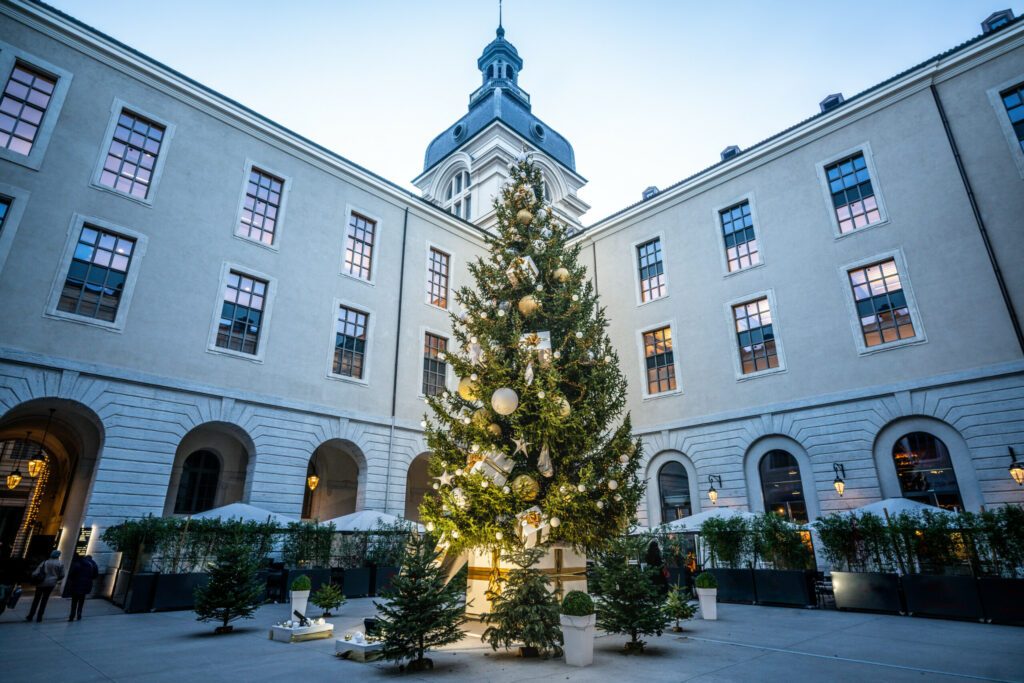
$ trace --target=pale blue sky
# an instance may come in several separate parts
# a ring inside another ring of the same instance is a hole
[[[587,225],[637,200],[647,185],[664,187],[718,160],[720,151],[731,143],[746,147],[817,112],[819,101],[832,91],[852,95],[980,33],[980,20],[1005,6],[1005,0],[861,0],[854,2],[761,2],[505,0],[505,33],[525,61],[519,84],[531,95],[534,113],[574,144],[578,171],[590,181],[580,196],[594,207],[583,219]],[[421,171],[426,144],[465,112],[469,93],[481,83],[475,62],[496,28],[497,1],[317,0],[270,1],[182,0],[141,4],[136,0],[50,0],[54,6],[393,181],[405,185]]]

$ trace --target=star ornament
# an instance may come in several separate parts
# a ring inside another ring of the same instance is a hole
[[[519,438],[513,439],[513,443],[515,443],[516,447],[513,456],[521,452],[526,456],[528,456],[527,447],[531,445],[523,436]]]
[[[436,478],[440,481],[441,485],[446,486],[450,486],[454,476],[445,470],[442,475]]]

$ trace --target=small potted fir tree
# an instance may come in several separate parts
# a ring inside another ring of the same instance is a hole
[[[569,591],[562,602],[560,620],[563,637],[563,647],[566,663],[572,666],[587,666],[593,663],[593,651],[596,617],[594,604],[589,595],[581,591]]]
[[[717,620],[717,599],[718,585],[715,576],[709,572],[705,571],[696,577],[695,584],[701,610],[702,618],[706,620]]]
[[[332,616],[331,611],[339,609],[343,605],[346,600],[339,587],[332,583],[328,583],[323,585],[315,592],[310,596],[310,602],[323,610],[322,617],[328,617]]]
[[[683,630],[680,625],[680,621],[692,619],[696,612],[696,606],[691,604],[689,592],[678,585],[673,585],[668,595],[665,606],[665,611],[668,616],[676,622],[672,630],[679,633]]]
[[[302,574],[292,579],[290,594],[291,611],[290,618],[296,611],[305,616],[307,604],[311,589],[311,580],[307,575]]]

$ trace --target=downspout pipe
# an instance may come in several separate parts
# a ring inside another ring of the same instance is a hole
[[[402,311],[406,252],[409,210],[406,206],[404,213],[397,303],[397,317],[395,341],[395,350],[393,368],[393,383],[391,403],[391,419],[388,452],[384,508],[387,513],[390,497],[390,484],[393,448],[396,426],[397,391],[398,385],[398,370],[401,342]]]
[[[998,261],[995,251],[992,245],[971,184],[950,125],[940,96],[934,83],[931,83],[930,89],[958,170],[978,229],[996,279],[1000,293],[1015,333],[1020,350],[1024,355],[1024,334],[1001,270]]]

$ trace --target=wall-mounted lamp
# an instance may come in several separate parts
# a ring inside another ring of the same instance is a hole
[[[846,485],[844,480],[845,476],[845,468],[843,464],[837,463],[833,463],[833,466],[836,476],[833,483],[835,489],[840,497],[842,497],[844,493]]]
[[[49,411],[49,415],[44,432],[44,435],[38,450],[37,455],[28,462],[28,472],[29,476],[35,478],[41,473],[45,463],[43,450],[45,443],[55,410],[52,407]]]
[[[708,475],[709,487],[708,496],[713,505],[717,505],[718,496],[718,492],[715,487],[715,482],[717,481],[718,486],[722,487],[722,480],[720,475]]]
[[[1014,481],[1019,485],[1024,486],[1024,464],[1017,461],[1014,449],[1009,446],[1009,454],[1012,460],[1012,462],[1009,468],[1009,472]]]
[[[320,480],[319,476],[315,474],[310,474],[307,478],[307,484],[310,491],[314,491],[317,487]]]

